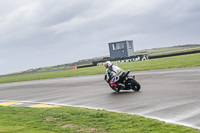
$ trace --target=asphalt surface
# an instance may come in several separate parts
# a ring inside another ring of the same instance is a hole
[[[108,85],[104,80],[104,75],[83,76],[77,77],[53,79],[34,81],[0,84],[0,102],[10,101],[13,102],[36,103],[40,103],[83,107],[99,109],[103,109],[111,111],[121,112],[133,114],[138,114],[147,117],[154,118],[168,122],[178,124],[189,126],[195,128],[200,129],[200,67],[195,67],[191,68],[169,69],[163,70],[159,70],[136,72],[130,73],[136,75],[136,80],[142,85],[141,91],[137,92],[131,91],[122,91],[119,93],[114,92],[110,89]]]

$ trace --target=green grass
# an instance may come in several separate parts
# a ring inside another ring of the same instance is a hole
[[[110,112],[102,110],[97,110],[81,108],[73,107],[49,108],[43,108],[37,109],[39,108],[17,107],[0,107],[0,132],[13,133],[34,133],[38,132],[43,133],[68,132],[72,133],[83,132],[91,132],[95,133],[99,132],[104,133],[134,133],[132,132],[141,133],[170,133],[168,132],[175,133],[181,133],[185,132],[190,133],[196,133],[200,132],[200,131],[187,127],[179,125],[167,124],[161,121],[140,116],[120,113]]]
[[[200,49],[200,45],[198,44],[194,45],[184,45],[169,47],[156,48],[143,50],[137,51],[134,53],[139,54],[148,54],[150,56],[161,55],[165,54],[178,53],[189,51],[195,51]]]
[[[200,48],[196,48],[194,49],[180,50],[169,52],[168,52],[164,53],[166,52],[154,54],[149,55],[149,57],[154,56],[159,56],[172,54],[183,53],[192,52],[199,51],[200,49]]]
[[[131,71],[135,71],[152,70],[163,69],[178,68],[191,67],[200,66],[200,53],[196,54],[194,54],[178,56],[162,58],[158,59],[151,59],[149,60],[136,62],[130,63],[127,65],[120,64],[119,66],[120,66],[124,69],[130,69]]]
[[[144,61],[132,62],[128,63],[124,63],[118,64],[122,69],[126,70],[137,71],[150,70],[163,69],[176,68],[191,67],[200,66],[200,53],[196,54],[192,54],[179,56],[169,57],[157,59],[153,59]],[[88,75],[103,74],[105,71],[105,67],[103,66],[95,66],[97,67],[83,68],[74,70],[70,70],[51,72],[43,73],[26,75],[0,78],[0,83],[7,83],[12,82],[27,81],[33,80],[48,79],[65,77],[79,76]]]

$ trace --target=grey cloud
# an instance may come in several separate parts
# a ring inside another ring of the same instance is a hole
[[[7,73],[39,67],[56,65],[76,61],[81,59],[101,56],[109,54],[107,43],[114,41],[129,40],[134,40],[135,50],[144,49],[157,47],[170,46],[189,43],[199,43],[199,38],[198,36],[200,32],[199,28],[200,18],[200,1],[196,0],[187,1],[187,0],[178,1],[174,0],[152,0],[148,1],[144,0],[139,1],[135,0],[127,0],[123,1],[117,0],[103,0],[99,1],[95,0],[73,0],[61,0],[57,1],[53,0],[2,0],[0,3],[0,55],[0,74]]]

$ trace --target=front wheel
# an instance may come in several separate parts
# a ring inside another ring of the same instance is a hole
[[[141,87],[139,83],[134,79],[129,79],[128,82],[129,87],[133,90],[135,91],[139,91]],[[130,84],[130,85],[129,86],[129,84]]]

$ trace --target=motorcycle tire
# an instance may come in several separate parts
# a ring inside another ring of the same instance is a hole
[[[131,86],[132,90],[137,91],[139,91],[141,87],[139,83],[134,79],[128,80],[128,82],[132,84],[131,85],[132,87]]]

